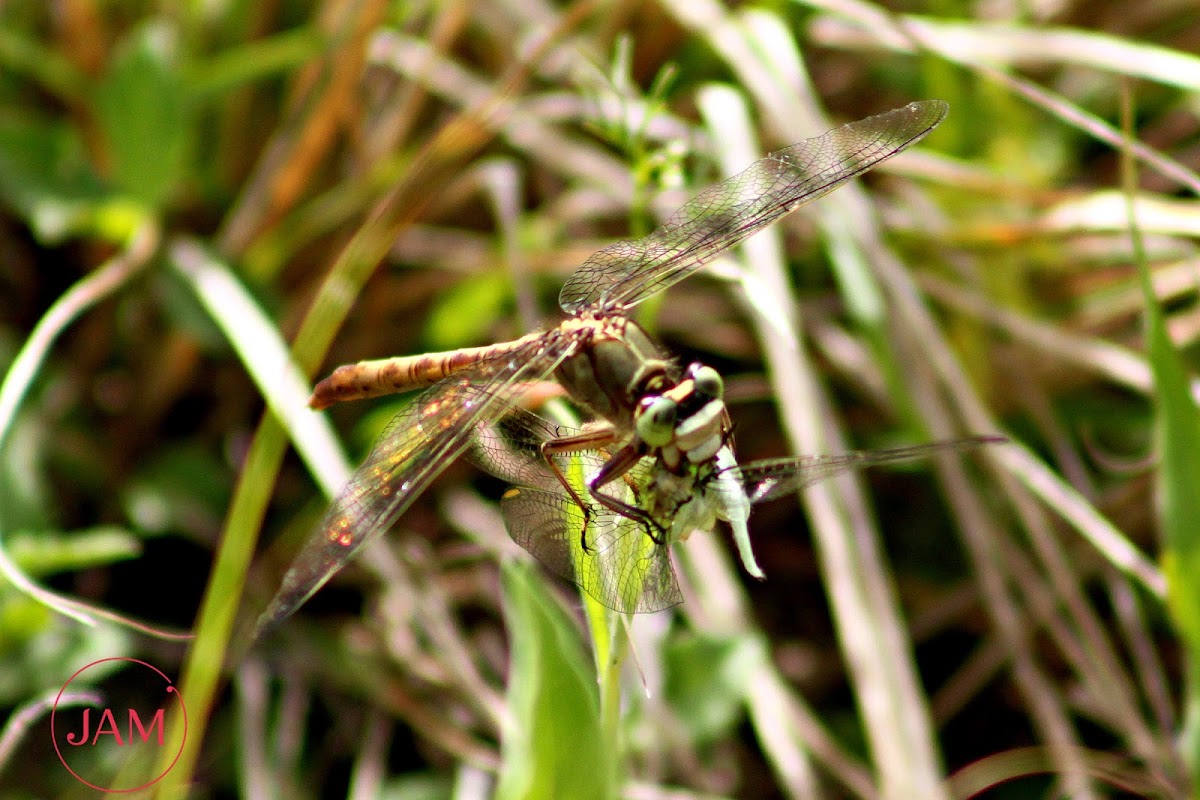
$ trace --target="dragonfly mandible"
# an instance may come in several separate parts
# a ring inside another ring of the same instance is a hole
[[[604,247],[587,259],[562,287],[559,305],[570,315],[558,326],[505,343],[441,353],[377,360],[339,367],[316,386],[309,405],[318,410],[337,402],[417,389],[426,390],[390,423],[368,457],[337,496],[320,524],[285,575],[280,589],[258,621],[256,636],[290,615],[371,539],[388,529],[445,466],[465,451],[480,427],[502,418],[526,384],[552,378],[599,424],[576,435],[542,444],[543,457],[556,473],[553,455],[584,450],[610,453],[581,494],[561,473],[555,476],[572,502],[585,513],[596,506],[655,531],[659,542],[667,538],[655,513],[602,491],[649,457],[678,473],[712,462],[729,442],[731,429],[721,396],[705,396],[628,316],[630,308],[691,275],[714,257],[795,209],[818,198],[921,140],[947,115],[944,101],[926,100],[848,124],[766,156],[741,173],[699,193],[649,236]]]

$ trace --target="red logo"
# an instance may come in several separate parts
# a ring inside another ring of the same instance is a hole
[[[164,673],[148,663],[132,658],[113,657],[95,661],[79,669],[60,690],[51,715],[51,730],[54,746],[63,765],[79,781],[96,790],[108,793],[134,792],[149,787],[168,773],[181,755],[187,728],[186,710],[178,690]],[[130,695],[136,698],[123,705],[97,707],[58,707],[63,695],[85,672],[114,661],[128,662],[130,669],[122,677],[135,677]],[[167,708],[177,708],[183,719],[183,729],[176,742],[170,739],[166,727]],[[174,754],[169,766],[149,781],[141,777],[130,779],[131,775],[143,776],[146,768],[161,763],[164,750],[169,750]],[[112,785],[123,779],[141,784],[127,787]]]

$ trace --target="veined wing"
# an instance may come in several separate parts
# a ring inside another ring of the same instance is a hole
[[[388,529],[441,470],[465,450],[479,425],[501,417],[522,382],[541,380],[548,376],[570,349],[572,341],[551,331],[542,342],[531,341],[525,349],[482,362],[476,367],[457,374],[430,388],[391,421],[371,452],[333,502],[323,519],[284,577],[281,588],[257,622],[256,637],[290,615],[351,559],[366,543]]]
[[[552,572],[573,583],[607,607],[623,613],[643,613],[661,610],[683,602],[665,543],[655,542],[644,525],[611,511],[589,499],[584,482],[605,464],[609,454],[591,450],[553,456],[560,470],[574,483],[587,506],[586,512],[566,492],[545,461],[540,448],[543,442],[580,433],[580,429],[555,425],[537,414],[515,407],[494,424],[482,426],[472,450],[472,460],[493,474],[516,485],[502,497],[501,510],[510,537]],[[644,487],[647,465],[640,465],[602,490],[625,502],[638,503],[630,486]],[[581,543],[585,538],[589,549],[584,550]]]
[[[717,518],[727,521],[746,572],[761,579],[764,575],[754,556],[748,524],[752,504],[776,498],[850,470],[877,464],[920,458],[939,452],[1005,441],[1002,437],[973,437],[908,447],[834,455],[766,460],[737,465],[729,448],[722,448],[714,461],[700,467],[690,475],[695,479],[690,484],[686,478],[671,480],[670,473],[651,472],[651,489],[650,500],[657,504],[656,518],[671,517],[673,529],[696,528],[711,529]],[[687,531],[675,530],[673,536],[685,536]]]
[[[739,174],[705,190],[679,209],[662,227],[641,240],[618,242],[591,255],[561,289],[560,305],[572,314],[590,306],[629,308],[690,275],[714,257],[793,210],[832,191],[845,182],[919,141],[944,119],[949,106],[941,100],[927,100],[854,122],[768,155]]]
[[[1008,440],[999,436],[974,436],[926,444],[870,451],[857,451],[833,455],[823,455],[761,460],[731,468],[746,491],[747,499],[753,504],[775,499],[848,471],[875,465],[923,458],[941,452],[965,449],[992,443],[1002,443]]]
[[[557,479],[541,453],[541,445],[545,442],[577,434],[581,429],[567,426],[560,426],[541,416],[518,406],[512,406],[504,416],[490,423],[480,425],[469,453],[470,460],[482,469],[510,484],[527,487],[550,487],[559,485]],[[598,452],[580,453],[591,469],[598,469],[605,459]],[[569,460],[561,457],[558,462],[563,469],[571,469]]]
[[[511,537],[551,571],[578,586],[608,608],[624,613],[647,613],[662,610],[681,603],[682,597],[670,560],[668,543],[655,541],[638,521],[611,512],[598,505],[589,503],[589,515],[559,487],[552,489],[513,487],[502,497],[501,510]],[[584,552],[580,544],[585,525],[589,550]]]

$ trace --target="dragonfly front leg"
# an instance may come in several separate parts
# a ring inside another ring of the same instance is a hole
[[[625,446],[607,461],[596,474],[587,480],[588,493],[595,502],[612,512],[637,521],[648,530],[656,543],[663,543],[654,531],[665,534],[664,530],[642,509],[622,501],[602,491],[602,487],[626,474],[645,455],[642,443],[632,443]],[[591,504],[583,499],[560,468],[555,456],[588,450],[603,450],[616,440],[615,431],[609,426],[603,426],[577,434],[548,440],[542,443],[541,450],[543,457],[558,480],[582,512],[584,520],[580,532],[581,547],[586,554],[591,550],[587,542],[587,530],[592,517]]]
[[[625,476],[646,454],[646,444],[635,440],[613,455],[588,482],[589,492],[596,501],[612,512],[633,520],[641,525],[656,544],[662,545],[667,542],[666,531],[646,510],[630,504],[602,491],[602,487]]]
[[[574,435],[555,438],[544,441],[539,448],[543,458],[557,479],[581,511],[583,518],[580,533],[581,546],[585,553],[589,552],[586,535],[592,514],[589,504],[584,501],[560,467],[555,457],[587,450],[599,450],[611,444],[615,438],[615,434],[611,426],[602,426],[590,430],[586,430]],[[589,480],[589,493],[591,488]]]

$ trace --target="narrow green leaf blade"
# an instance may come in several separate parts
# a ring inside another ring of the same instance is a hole
[[[1147,350],[1154,381],[1156,405],[1156,434],[1159,456],[1158,493],[1162,515],[1163,560],[1169,611],[1185,645],[1189,687],[1185,702],[1185,723],[1181,739],[1182,752],[1194,772],[1200,760],[1200,576],[1200,500],[1200,416],[1191,392],[1191,382],[1183,358],[1170,338],[1163,312],[1153,287],[1131,200],[1129,215],[1140,282],[1146,307]],[[1123,169],[1127,198],[1132,198],[1133,175],[1131,161],[1126,153]]]
[[[605,744],[601,726],[597,683],[575,626],[525,563],[511,561],[503,567],[506,617],[511,638],[511,667],[508,690],[511,719],[503,734],[501,771],[496,797],[506,800],[554,800],[611,798],[616,796],[616,756]]]
[[[1200,655],[1200,517],[1200,417],[1191,396],[1186,372],[1181,359],[1168,337],[1160,316],[1154,313],[1151,317],[1149,336],[1149,353],[1156,384],[1158,401],[1158,429],[1160,460],[1159,482],[1165,550],[1164,556],[1171,610],[1176,623],[1196,655]]]

